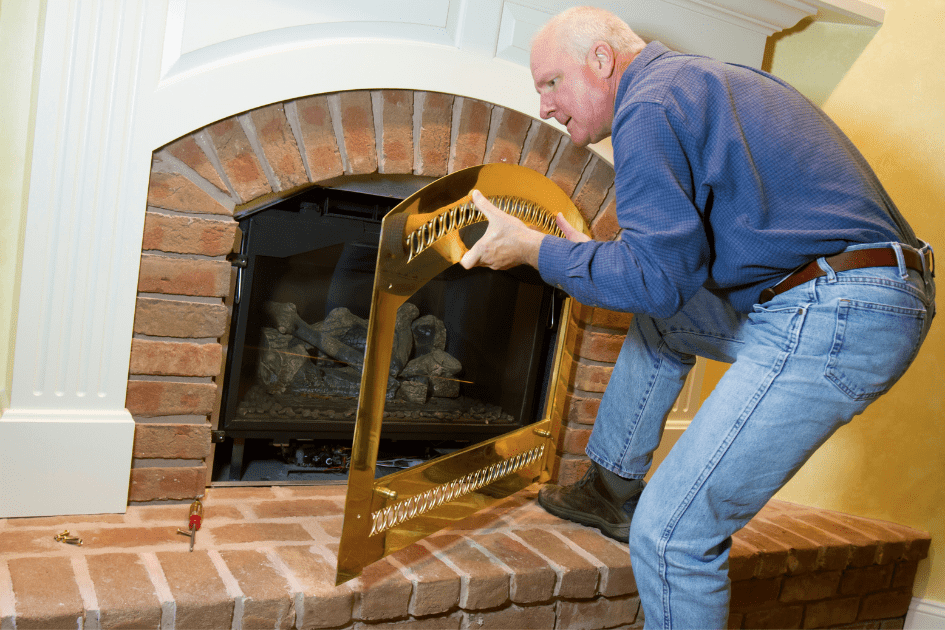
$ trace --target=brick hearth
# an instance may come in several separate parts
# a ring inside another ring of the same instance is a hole
[[[187,551],[189,540],[175,531],[187,525],[187,505],[132,505],[124,515],[0,519],[0,628],[165,628],[394,628],[557,629],[642,627],[638,598],[626,548],[594,531],[545,514],[535,501],[537,487],[530,487],[461,524],[462,529],[446,529],[367,568],[360,578],[334,588],[334,566],[343,512],[344,486],[213,488],[207,492],[204,523],[192,554]],[[907,527],[774,501],[734,538],[730,570],[733,586],[731,628],[902,628],[918,563],[929,552],[929,536]],[[65,529],[84,540],[81,547],[56,542],[55,536]]]

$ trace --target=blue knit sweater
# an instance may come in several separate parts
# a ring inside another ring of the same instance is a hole
[[[616,241],[579,243],[546,236],[540,249],[539,270],[545,281],[558,286],[583,303],[613,310],[667,317],[678,311],[701,286],[729,300],[739,312],[750,312],[762,289],[774,284],[804,262],[838,253],[851,244],[896,241],[917,245],[915,237],[863,157],[837,126],[819,109],[785,82],[762,71],[672,51],[654,41],[633,61],[622,77],[616,98],[612,138],[615,158],[617,214],[621,232]]]

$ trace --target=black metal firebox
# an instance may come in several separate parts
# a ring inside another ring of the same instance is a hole
[[[336,189],[314,188],[265,209],[238,216],[243,236],[240,255],[233,260],[239,270],[231,325],[213,476],[216,482],[244,482],[253,460],[281,459],[283,476],[265,481],[312,479],[304,473],[331,472],[344,474],[345,452],[353,436],[363,344],[369,313],[381,220],[401,199]],[[561,299],[532,269],[522,268],[501,272],[482,269],[464,270],[456,264],[429,283],[398,311],[401,351],[392,361],[382,436],[387,462],[408,462],[481,441],[535,421],[542,408]]]

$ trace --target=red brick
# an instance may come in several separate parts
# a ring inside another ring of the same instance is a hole
[[[447,174],[451,137],[452,108],[454,99],[452,95],[432,92],[428,92],[423,95],[420,132],[418,142],[419,162],[416,166],[416,174],[426,176],[441,177]]]
[[[591,430],[584,428],[580,429],[565,427],[561,439],[561,448],[564,453],[579,455],[584,454],[591,434]]]
[[[208,535],[212,536],[212,540],[219,543],[225,542],[229,544],[268,541],[293,541],[306,542],[312,540],[312,536],[299,523],[283,523],[248,522],[215,526],[211,525],[204,528]]]
[[[813,542],[818,545],[818,557],[816,565],[819,569],[830,570],[842,570],[848,566],[853,553],[853,546],[840,537],[824,531],[824,530],[799,520],[788,514],[773,516],[771,520],[796,534]]]
[[[880,546],[880,541],[877,537],[865,534],[836,519],[823,512],[808,511],[803,513],[798,513],[793,517],[831,534],[843,540],[852,546],[851,550],[850,565],[855,566],[863,566],[874,563],[877,558]]]
[[[129,496],[129,501],[177,500],[192,499],[203,494],[207,480],[207,469],[205,465],[190,467],[156,467],[132,468],[130,477],[131,481]]]
[[[573,199],[575,205],[589,224],[593,223],[601,211],[601,206],[614,182],[614,168],[603,159],[595,158],[590,166],[591,170],[590,175],[579,190],[575,191]]]
[[[558,601],[557,606],[557,618],[554,628],[562,630],[581,630],[593,628],[604,628],[625,627],[635,621],[640,607],[639,598],[634,596],[627,596],[610,599],[602,596],[590,601]]]
[[[788,603],[826,599],[837,594],[840,582],[841,573],[836,571],[797,575],[785,578],[781,592],[780,601]]]
[[[342,162],[332,122],[327,96],[310,96],[296,101],[301,136],[309,169],[313,183],[340,176],[344,174]]]
[[[450,534],[442,534],[426,538],[424,544],[438,551],[441,557],[446,556],[451,564],[455,566],[461,578],[461,591],[458,605],[465,610],[475,610],[495,608],[505,605],[510,601],[510,581],[511,571],[495,563],[481,551],[462,536]]]
[[[196,343],[132,339],[129,374],[142,375],[186,376],[196,377],[220,375],[222,367],[222,345],[217,343],[200,344]]]
[[[610,329],[614,331],[618,331],[624,334],[628,331],[632,317],[632,313],[623,313],[586,305],[573,300],[572,305],[571,317],[575,325],[584,326],[593,326],[603,329]]]
[[[761,555],[758,549],[744,539],[740,531],[735,533],[732,538],[732,545],[729,558],[729,577],[732,582],[747,580],[754,578],[757,570],[759,568]]]
[[[626,336],[626,334],[617,332],[592,330],[575,326],[571,326],[567,332],[566,345],[575,356],[596,361],[615,363]]]
[[[558,149],[557,161],[548,177],[556,184],[569,196],[573,194],[576,186],[582,176],[584,170],[590,159],[590,154],[587,150],[572,143],[569,139],[565,139],[562,146]]]
[[[228,192],[225,184],[207,156],[197,143],[193,135],[187,135],[166,146],[165,149],[172,155],[190,167],[202,177],[212,184],[222,192]]]
[[[224,260],[211,260],[178,258],[149,254],[142,254],[138,282],[138,292],[214,297],[224,297],[228,295],[232,265]]]
[[[228,310],[225,305],[156,298],[139,297],[136,302],[134,332],[150,336],[184,338],[221,338],[226,331],[228,316]]]
[[[753,611],[745,613],[743,623],[744,627],[755,629],[790,629],[802,627],[804,612],[804,606],[798,605],[796,606],[785,606]]]
[[[451,172],[482,164],[489,133],[492,106],[484,102],[469,98],[463,98],[457,135],[454,141],[453,156],[450,167]]]
[[[391,563],[389,559],[385,558],[366,566],[358,580],[357,589],[356,618],[366,621],[375,621],[400,618],[408,615],[413,587],[412,583],[404,577],[398,568]]]
[[[53,538],[63,530],[55,531],[54,526],[41,529],[32,529],[25,531],[13,531],[9,529],[3,530],[0,536],[0,554],[28,554],[54,551],[57,544]],[[11,519],[11,522],[16,523],[19,519]]]
[[[242,620],[243,627],[252,628],[279,628],[287,630],[294,627],[296,620],[291,589],[286,579],[272,564],[268,557],[262,552],[250,550],[224,550],[219,552],[230,572],[237,581],[242,592],[245,597]]]
[[[414,152],[413,143],[413,92],[405,90],[381,90],[379,96],[382,100],[382,117],[381,160],[379,171],[387,174],[412,173]]]
[[[175,626],[181,628],[229,628],[232,621],[234,602],[227,592],[223,582],[206,551],[196,549],[192,552],[160,552],[156,554],[176,604]]]
[[[148,206],[186,212],[206,214],[232,215],[232,210],[222,204],[185,176],[178,173],[152,172],[150,176],[147,200]]]
[[[283,103],[276,103],[251,111],[250,115],[256,130],[257,136],[268,163],[278,180],[282,190],[288,190],[308,183],[308,179],[294,135],[285,114]]]
[[[582,359],[576,362],[573,374],[575,389],[583,390],[589,392],[597,392],[601,393],[605,391],[613,369],[613,365],[602,365],[586,361]]]
[[[864,594],[889,588],[893,575],[894,565],[888,564],[847,569],[842,576],[839,591],[842,595]]]
[[[911,590],[914,585],[915,579],[917,573],[918,561],[904,561],[896,563],[890,587],[895,588],[901,588]]]
[[[582,479],[590,465],[590,460],[586,457],[574,458],[576,457],[566,457],[561,459],[559,464],[555,483],[562,485],[570,485]]]
[[[102,628],[156,628],[160,626],[162,613],[161,604],[150,578],[138,554],[132,553],[109,553],[85,556],[99,606]]]
[[[281,546],[276,548],[276,554],[286,565],[300,585],[304,592],[302,628],[331,628],[345,626],[351,621],[354,602],[354,594],[350,583],[335,587],[335,571],[324,559],[320,557],[309,547],[291,546]]]
[[[20,630],[76,627],[78,620],[84,620],[84,605],[79,592],[70,560],[65,557],[29,557],[8,560],[8,566],[16,601],[16,628]]]
[[[520,542],[505,535],[506,534],[474,534],[471,539],[513,571],[510,582],[510,599],[517,604],[525,604],[546,601],[552,597],[556,580],[556,575],[548,563]]]
[[[521,529],[513,533],[533,550],[539,553],[552,562],[558,577],[555,595],[564,598],[590,598],[596,595],[599,582],[599,573],[598,568],[579,555],[558,537],[550,535],[543,529]]]
[[[233,220],[219,220],[177,215],[172,215],[155,212],[146,212],[142,249],[187,254],[197,254],[207,256],[221,256],[230,252],[233,248],[237,225]]]
[[[599,593],[606,597],[618,597],[626,595],[636,595],[637,589],[631,564],[628,546],[601,535],[596,531],[582,528],[567,532],[567,536],[570,541],[597,559],[601,568]]]
[[[244,203],[271,192],[271,188],[260,163],[251,146],[237,118],[233,116],[209,126],[207,130],[227,178],[242,202]]]
[[[408,569],[413,588],[409,609],[410,614],[418,617],[444,613],[458,605],[460,592],[460,580],[458,574],[436,557],[425,547],[414,544],[398,551],[390,556],[395,560]]]
[[[342,92],[339,96],[345,150],[348,160],[349,175],[368,174],[377,171],[377,160],[374,127],[374,121],[371,97],[369,91]]]
[[[733,610],[744,610],[768,606],[777,602],[781,587],[782,579],[778,578],[742,580],[733,582],[731,586],[731,596],[730,605]]]
[[[563,420],[569,423],[578,423],[586,425],[592,425],[596,418],[601,403],[600,393],[588,392],[568,392],[565,397],[562,412]]]
[[[202,424],[149,423],[136,423],[133,451],[132,457],[150,459],[204,459],[210,454],[210,426]]]
[[[521,160],[521,164],[543,175],[547,174],[551,162],[559,144],[564,137],[558,130],[545,123],[534,123],[536,127],[533,138],[525,155]]]
[[[461,630],[464,616],[462,611],[456,611],[449,615],[437,615],[424,618],[414,618],[410,617],[393,621],[388,621],[380,623],[370,623],[356,622],[350,630]]]
[[[181,415],[189,414],[206,415],[212,413],[216,398],[216,383],[193,383],[162,381],[136,381],[128,381],[126,408],[134,415],[151,417],[156,416]]]
[[[754,529],[765,535],[770,539],[779,540],[789,546],[790,552],[787,562],[787,569],[789,573],[799,573],[813,571],[819,568],[820,545],[788,529],[781,524],[757,515],[750,523]]]
[[[478,630],[533,630],[541,628],[554,628],[556,620],[554,605],[521,607],[513,605],[500,610],[487,612],[465,613],[465,619],[464,628],[472,628]]]
[[[315,517],[338,516],[343,514],[343,505],[336,501],[328,499],[299,499],[295,500],[265,501],[256,504],[253,508],[256,518],[267,519],[302,517]]]
[[[857,620],[885,619],[903,616],[907,613],[912,599],[911,589],[884,591],[864,595],[861,599],[861,604]]]
[[[761,579],[783,575],[786,571],[790,548],[787,544],[778,539],[766,536],[758,530],[752,520],[738,534],[742,540],[748,543],[758,551],[757,565],[753,576]]]
[[[516,111],[502,108],[499,113],[498,128],[493,144],[489,147],[484,163],[498,163],[519,164],[525,140],[532,121],[530,117]]]
[[[837,625],[849,623],[855,620],[859,603],[859,599],[855,597],[851,597],[820,602],[814,602],[806,605],[803,628],[825,628]]]
[[[616,212],[616,199],[612,199],[597,215],[591,225],[591,234],[595,240],[606,241],[610,241],[614,240],[618,237],[621,230]]]

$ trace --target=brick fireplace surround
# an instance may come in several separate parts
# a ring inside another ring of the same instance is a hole
[[[592,530],[558,520],[536,506],[534,486],[463,522],[460,529],[444,531],[370,566],[362,577],[338,588],[332,586],[345,489],[339,486],[225,487],[206,489],[212,454],[210,434],[218,409],[232,281],[228,255],[236,233],[234,211],[289,194],[307,185],[369,175],[438,177],[479,163],[519,163],[548,176],[570,195],[599,240],[616,236],[612,167],[556,130],[519,113],[484,102],[439,93],[383,90],[318,95],[274,104],[216,122],[179,139],[153,154],[126,404],[136,423],[128,512],[122,515],[0,519],[0,630],[49,627],[206,628],[622,628],[643,626],[626,549]],[[928,554],[929,535],[898,525],[773,501],[735,539],[729,571],[734,584],[730,627],[902,628],[918,564]],[[580,477],[589,463],[583,453],[601,396],[629,323],[629,317],[577,304],[567,325],[563,425],[555,463],[555,476],[566,484]],[[186,526],[188,504],[196,496],[205,496],[205,522],[192,555],[175,528]],[[58,542],[53,538],[65,528],[84,539],[81,548]]]

